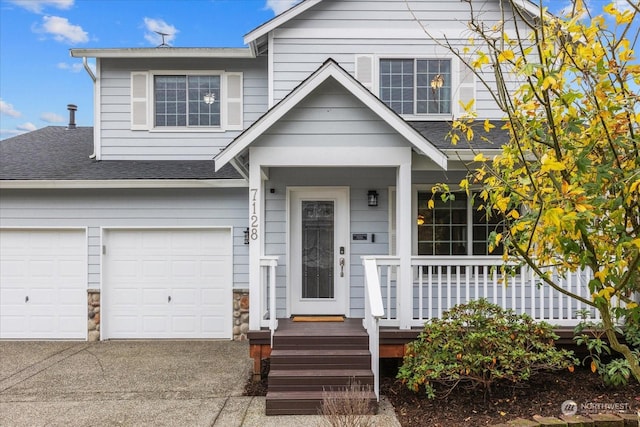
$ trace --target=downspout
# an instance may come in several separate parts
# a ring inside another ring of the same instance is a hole
[[[96,86],[97,79],[95,75],[88,64],[87,57],[83,57],[83,65],[85,69],[94,83],[94,92],[95,90],[95,84]],[[92,154],[88,157],[92,160],[96,158],[96,152],[95,141],[94,143],[94,150]],[[94,142],[95,140],[95,135],[94,137]]]
[[[83,65],[85,69],[95,84],[97,79],[95,75],[88,64],[87,57],[83,57]]]

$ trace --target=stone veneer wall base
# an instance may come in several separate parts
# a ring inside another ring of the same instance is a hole
[[[243,289],[233,290],[233,340],[238,341],[242,341],[247,340],[247,333],[249,329],[249,292]],[[100,290],[96,289],[89,289],[87,296],[88,318],[88,341],[100,341],[100,319],[101,315],[100,298]]]

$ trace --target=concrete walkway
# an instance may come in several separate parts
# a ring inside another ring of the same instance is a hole
[[[224,341],[109,341],[97,343],[59,342],[0,342],[0,426],[138,426],[251,426],[260,427],[317,426],[328,425],[321,416],[288,416],[268,417],[264,415],[265,401],[263,397],[241,396],[251,367],[247,343]],[[374,425],[382,427],[400,427],[390,403],[382,399],[379,414],[373,417]]]

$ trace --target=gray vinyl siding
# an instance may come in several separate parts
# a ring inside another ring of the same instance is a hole
[[[284,316],[286,303],[287,237],[287,186],[345,186],[350,188],[350,233],[348,237],[350,258],[349,262],[350,280],[350,315],[356,317],[364,317],[364,274],[361,257],[367,255],[385,255],[389,253],[388,218],[388,187],[395,185],[395,168],[359,168],[355,170],[342,168],[272,168],[270,172],[270,180],[266,182],[265,207],[265,230],[266,236],[265,255],[279,257],[277,272],[277,298],[278,316]],[[367,203],[367,192],[374,189],[379,193],[379,206],[370,208]],[[368,241],[352,241],[352,233],[368,233]],[[295,286],[297,278],[290,278],[290,286]],[[375,242],[371,242],[371,234],[375,234]]]
[[[334,80],[330,79],[321,85],[310,95],[269,129],[255,142],[254,146],[290,146],[294,147],[305,146],[318,146],[330,148],[331,146],[386,147],[407,147],[407,142],[389,125],[372,112],[369,108],[348,92]]]
[[[244,231],[248,225],[248,193],[246,189],[113,189],[94,190],[3,190],[1,207],[2,227],[88,227],[88,288],[100,288],[101,228],[120,227],[233,227],[233,286],[237,289],[248,289],[248,246],[244,244]]]
[[[153,59],[100,59],[100,132],[102,160],[208,160],[214,157],[238,135],[241,131],[207,131],[190,129],[185,131],[147,130],[131,130],[131,71],[174,71],[181,73],[192,71],[207,70],[243,73],[243,120],[245,129],[266,112],[268,103],[266,58],[254,59],[182,59],[165,60]]]
[[[275,31],[271,48],[273,52],[273,90],[274,104],[280,100],[328,58],[332,58],[349,72],[355,75],[355,55],[373,55],[376,61],[385,56],[396,57],[455,58],[448,50],[432,41],[417,22],[407,8],[407,2],[400,0],[361,1],[357,0],[326,0],[284,24]],[[435,35],[446,31],[449,42],[460,49],[466,45],[470,34],[467,24],[469,20],[469,5],[463,1],[424,0],[408,2],[416,17]],[[481,118],[497,118],[502,116],[489,92],[478,83],[476,87],[476,107]],[[501,20],[503,15],[498,0],[473,0],[475,12],[482,14],[482,19],[488,22]],[[488,81],[494,81],[493,75],[487,74]],[[511,12],[505,9],[504,16],[509,17]]]

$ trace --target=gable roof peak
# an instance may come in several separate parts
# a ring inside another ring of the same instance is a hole
[[[285,97],[237,137],[214,158],[216,170],[220,169],[228,163],[233,162],[235,158],[243,153],[252,143],[296,106],[305,99],[323,83],[329,79],[333,79],[352,95],[356,97],[375,114],[389,125],[409,142],[415,150],[427,156],[443,169],[447,169],[447,156],[374,95],[343,68],[332,58],[328,58],[319,68],[303,81]]]

